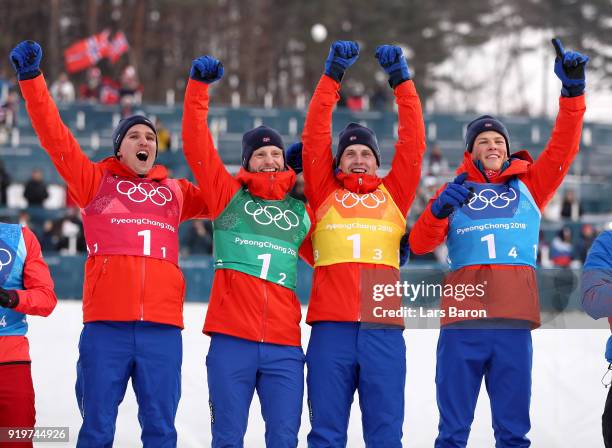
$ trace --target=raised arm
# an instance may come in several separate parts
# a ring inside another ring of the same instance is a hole
[[[403,215],[407,214],[416,194],[420,180],[422,159],[426,148],[425,135],[425,129],[420,101],[411,78],[407,62],[400,47],[391,45],[384,45],[378,48],[375,55],[381,66],[389,76],[389,84],[393,88],[398,108],[398,138],[395,148],[395,152],[390,171],[383,181]]]
[[[312,207],[316,210],[320,204],[331,192],[335,187],[334,171],[332,153],[332,116],[333,110],[340,97],[339,94],[340,82],[346,69],[352,65],[358,58],[359,48],[355,42],[345,41],[336,41],[331,46],[329,54],[325,64],[325,73],[319,81],[309,105],[302,138],[303,146],[303,167],[305,186],[305,194]]]
[[[562,83],[561,97],[559,101],[559,110],[551,137],[544,151],[532,166],[530,171],[524,179],[533,195],[538,205],[542,210],[551,199],[567,173],[579,149],[584,114],[586,109],[584,92],[585,86],[585,66],[590,58],[577,52],[565,51],[558,39],[552,39],[557,53],[554,70]]]
[[[203,56],[193,61],[185,95],[182,124],[183,150],[188,163],[199,185],[206,208],[212,219],[216,218],[223,210],[240,187],[240,183],[232,177],[225,167],[215,147],[207,122],[209,106],[209,84],[218,80],[223,76],[223,65],[217,60],[209,56]]]
[[[93,197],[97,190],[103,172],[83,153],[77,141],[62,121],[56,106],[49,92],[44,78],[39,68],[42,55],[42,48],[34,41],[24,41],[17,45],[10,53],[11,61],[17,73],[22,94],[26,103],[26,109],[42,146],[49,155],[53,163],[68,186],[75,200],[80,207],[84,207]]]

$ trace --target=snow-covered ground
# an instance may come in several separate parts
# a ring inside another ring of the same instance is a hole
[[[529,435],[535,448],[565,447],[591,448],[604,446],[601,440],[601,415],[607,391],[600,382],[607,365],[602,356],[609,330],[538,330],[533,333],[534,355],[532,408],[532,430]],[[50,318],[30,318],[30,337],[37,410],[37,426],[70,426],[70,446],[74,446],[81,420],[74,395],[78,338],[82,327],[80,301],[60,301]],[[185,318],[182,396],[176,421],[179,447],[195,447],[210,446],[211,436],[204,359],[210,339],[200,332],[207,305],[188,303],[185,307]],[[408,368],[403,446],[420,448],[433,446],[438,421],[434,381],[437,330],[406,330]],[[141,446],[135,398],[129,387],[126,397],[120,408],[114,445],[121,448]],[[488,448],[494,445],[488,399],[482,386],[469,446]],[[245,440],[245,447],[264,447],[264,430],[258,400],[254,399],[251,409],[248,430]],[[363,447],[357,398],[353,406],[349,430],[349,447]],[[301,447],[305,447],[309,423],[304,409],[299,437]],[[306,348],[310,328],[304,324],[303,343]]]

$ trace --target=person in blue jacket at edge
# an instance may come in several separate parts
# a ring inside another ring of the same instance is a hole
[[[595,319],[607,317],[612,330],[612,229],[602,233],[594,242],[588,254],[583,268],[582,279],[582,305],[584,310]],[[602,430],[605,447],[612,448],[612,388],[609,389],[602,417]],[[609,364],[608,369],[612,369],[612,336],[609,336],[606,346],[605,357]]]

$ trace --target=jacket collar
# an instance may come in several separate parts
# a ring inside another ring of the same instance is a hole
[[[126,165],[122,163],[114,156],[110,156],[100,162],[103,167],[109,170],[112,174],[123,177],[141,177],[133,171]],[[148,173],[142,178],[157,181],[161,181],[167,179],[168,175],[167,169],[161,165],[154,165]]]
[[[466,151],[461,165],[457,170],[457,174],[464,172],[468,172],[468,178],[467,180],[480,183],[506,183],[513,177],[526,173],[529,169],[533,162],[533,160],[528,152],[523,150],[512,154],[510,158],[510,165],[495,178],[489,181],[482,172],[478,168],[471,158],[471,153]]]
[[[346,174],[337,169],[336,174],[336,178],[344,188],[352,192],[360,194],[368,193],[376,190],[383,180],[376,176],[364,174]]]
[[[241,184],[247,187],[250,193],[258,197],[268,200],[282,200],[290,191],[294,185],[296,176],[295,172],[291,168],[285,171],[269,173],[263,172],[253,173],[241,168],[236,178]]]

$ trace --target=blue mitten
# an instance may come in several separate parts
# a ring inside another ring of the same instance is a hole
[[[325,63],[325,74],[329,76],[338,82],[342,80],[345,70],[352,65],[357,60],[359,53],[359,47],[357,43],[352,41],[336,41],[330,46],[330,51]]]
[[[10,59],[13,66],[18,75],[18,80],[25,80],[34,78],[41,74],[40,68],[40,64],[43,52],[41,47],[36,41],[26,40],[28,41],[23,41],[13,48],[13,49],[10,53]]]
[[[561,95],[565,97],[573,97],[582,95],[584,91],[586,83],[585,72],[585,67],[590,58],[578,52],[565,51],[559,39],[555,38],[552,42],[556,52],[556,56],[554,68],[555,73],[562,83]]]
[[[209,84],[214,82],[222,78],[224,71],[223,64],[218,60],[210,56],[202,56],[194,60],[193,60],[189,78]]]
[[[411,78],[407,61],[403,55],[402,50],[400,47],[392,45],[384,45],[378,47],[376,51],[375,56],[381,66],[389,76],[389,83],[392,88]]]
[[[612,337],[611,335],[608,339],[606,346],[605,357],[607,361],[607,362],[612,363]]]
[[[294,170],[297,175],[303,171],[302,160],[302,156],[303,142],[297,142],[288,147],[285,152],[286,162],[287,165]]]
[[[463,184],[467,178],[468,174],[465,172],[457,176],[452,183],[448,183],[446,187],[438,197],[431,205],[431,211],[434,216],[439,219],[447,218],[454,210],[468,203],[474,193],[463,185]]]

